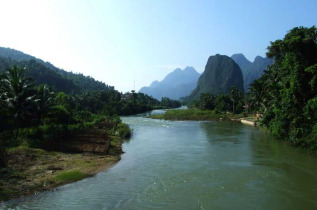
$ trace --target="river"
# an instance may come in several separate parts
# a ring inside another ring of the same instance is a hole
[[[274,140],[265,130],[245,125],[235,122],[205,122],[183,121],[168,121],[148,119],[141,116],[122,117],[124,122],[129,124],[133,130],[133,136],[130,141],[123,144],[124,153],[121,160],[111,168],[90,178],[60,187],[55,190],[7,202],[3,204],[2,208],[24,209],[137,209],[278,209],[317,209],[317,159],[282,142]]]

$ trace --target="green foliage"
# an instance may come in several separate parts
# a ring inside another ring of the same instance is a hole
[[[249,99],[253,110],[263,111],[264,113],[262,124],[268,127],[274,135],[281,139],[286,139],[295,144],[305,145],[301,139],[306,139],[307,136],[313,135],[313,127],[317,121],[317,117],[316,113],[317,107],[317,101],[316,97],[317,91],[317,31],[315,27],[308,28],[302,27],[296,27],[287,33],[283,40],[278,40],[271,42],[271,46],[269,46],[267,56],[274,59],[274,64],[271,65],[262,77],[251,84]]]
[[[45,84],[46,84],[52,87],[56,90],[59,91],[63,91],[69,93],[73,91],[77,92],[80,91],[80,87],[76,85],[75,85],[73,81],[60,74],[58,70],[54,69],[52,69],[44,64],[39,62],[34,59],[17,61],[14,59],[2,57],[0,57],[0,70],[11,68],[11,66],[16,65],[22,67],[26,69],[25,75],[28,77],[32,77],[34,80],[36,85]]]
[[[90,112],[86,110],[79,110],[75,112],[74,116],[74,120],[75,120],[83,124],[83,123],[88,121],[88,122],[92,121],[92,116],[91,112]]]
[[[128,125],[123,123],[119,123],[117,127],[117,131],[120,138],[125,139],[127,139],[131,137],[131,130]]]
[[[35,114],[36,116],[36,120],[38,124],[42,123],[42,119],[46,117],[51,110],[54,102],[54,96],[55,96],[54,92],[51,91],[48,86],[44,85],[40,85],[38,88],[37,93],[35,98],[36,108]]]
[[[231,91],[230,95],[224,94],[213,95],[209,93],[202,93],[200,96],[199,100],[195,101],[192,101],[189,105],[190,108],[197,108],[203,110],[215,110],[218,112],[224,112],[222,113],[230,112],[234,112],[236,114],[242,113],[244,110],[244,106],[245,102],[244,99],[244,95],[242,91],[236,89],[236,88],[232,87],[232,91]]]
[[[167,108],[177,108],[181,106],[181,103],[179,101],[170,99],[166,97],[162,97],[160,105]]]
[[[35,95],[32,91],[33,86],[30,78],[24,78],[23,75],[25,70],[21,68],[14,66],[13,68],[8,70],[1,80],[2,85],[1,86],[1,91],[0,100],[3,105],[3,109],[10,115],[14,117],[11,122],[15,127],[19,125],[23,124],[30,119],[31,115],[30,110],[34,104],[34,99]]]
[[[151,115],[150,118],[156,119],[175,120],[219,120],[220,118],[225,119],[228,117],[224,114],[217,112],[219,111],[213,110],[214,111],[209,110],[191,109],[186,109],[184,110],[169,110],[165,112],[167,113],[160,115]]]
[[[54,177],[53,180],[57,182],[71,182],[80,180],[86,178],[88,175],[79,171],[75,170],[71,171],[66,171],[59,174]]]
[[[199,109],[206,110],[208,109],[211,110],[215,109],[215,96],[210,94],[211,93],[204,93],[200,94],[199,106],[201,108]]]
[[[106,91],[113,90],[113,87],[107,85],[88,76],[84,76],[83,74],[77,74],[70,72],[65,71],[56,67],[49,63],[34,57],[12,49],[0,47],[0,71],[9,68],[14,65],[25,67],[28,71],[26,72],[26,76],[34,78],[36,85],[46,84],[54,88],[58,92],[62,91],[68,94],[71,93],[75,93],[77,94],[83,91],[90,90],[99,90]]]
[[[69,112],[65,106],[61,105],[56,105],[52,107],[52,109],[49,114],[50,118],[49,116],[48,122],[52,123],[56,123],[67,124],[71,123],[72,119],[71,113]]]
[[[242,101],[243,93],[242,91],[237,89],[233,86],[231,86],[230,91],[230,96],[232,103],[232,108],[233,106],[232,113],[235,113],[237,109],[237,105],[240,105],[240,107],[238,106],[241,110],[241,102],[240,104],[238,103]]]
[[[230,97],[228,95],[220,94],[216,97],[215,102],[215,109],[221,112],[227,112],[232,110],[232,103]]]
[[[81,131],[102,124],[111,129],[117,130],[120,138],[127,138],[131,135],[131,131],[127,125],[122,124],[118,114],[123,115],[129,115],[152,110],[154,106],[164,104],[165,107],[173,107],[180,106],[179,102],[166,98],[161,102],[145,94],[132,92],[130,93],[122,94],[112,89],[106,91],[102,90],[90,90],[77,94],[69,95],[63,92],[54,93],[47,85],[41,85],[36,88],[30,79],[24,77],[23,74],[25,70],[20,68],[15,67],[4,74],[0,75],[1,80],[0,87],[0,117],[1,121],[0,140],[0,147],[1,151],[10,146],[17,146],[21,144],[25,144],[34,147],[48,147],[53,146],[63,141],[68,141],[71,137],[72,131]]]

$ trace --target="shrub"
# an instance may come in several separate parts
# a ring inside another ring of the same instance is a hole
[[[120,138],[125,139],[130,138],[131,136],[131,130],[128,125],[123,123],[119,123],[117,127],[117,131]]]

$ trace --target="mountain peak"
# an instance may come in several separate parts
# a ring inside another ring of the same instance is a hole
[[[170,73],[175,73],[173,72],[177,73],[175,72],[181,72],[183,70],[181,68],[177,68],[172,72]]]
[[[261,60],[262,60],[266,59],[260,56],[256,56],[254,60],[254,62],[257,62]]]
[[[186,67],[185,67],[183,71],[196,71],[192,66],[188,66]]]
[[[160,83],[158,82],[160,81],[156,80],[152,82],[150,86],[150,87],[154,87],[158,85]]]
[[[236,53],[232,55],[231,58],[235,58],[235,57],[247,59],[244,55],[245,54],[240,53]]]
[[[249,87],[252,82],[256,79],[260,78],[263,73],[263,72],[267,67],[269,65],[272,63],[272,60],[265,57],[257,56],[255,58],[253,62],[248,61],[244,56],[243,54],[239,53],[240,54],[235,54],[230,57],[238,64],[241,69],[243,73],[244,81],[244,86],[245,90],[248,90]]]
[[[141,88],[139,92],[140,92],[153,96],[154,98],[161,99],[161,97],[168,97],[172,99],[178,99],[187,95],[194,89],[197,83],[200,74],[193,68],[193,67],[189,66],[184,69],[183,70],[179,68],[176,69],[170,73],[160,82],[156,81],[152,82],[151,86]]]
[[[200,77],[198,81],[197,87],[196,87],[188,98],[189,100],[193,100],[198,99],[201,93],[209,93],[213,94],[224,93],[228,93],[231,87],[234,86],[238,89],[243,91],[243,76],[240,68],[236,62],[231,58],[225,55],[220,55],[218,54],[214,56],[210,56],[207,62],[204,73]]]
[[[238,54],[234,54],[230,57],[241,67],[242,65],[243,67],[247,67],[252,64],[242,53],[236,53]]]

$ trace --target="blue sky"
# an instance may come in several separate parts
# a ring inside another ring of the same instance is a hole
[[[202,72],[209,56],[219,53],[230,56],[235,53],[242,53],[252,62],[256,55],[265,56],[267,46],[273,41],[281,38],[292,28],[298,26],[310,27],[317,24],[317,0],[311,0],[268,0],[264,1],[248,0],[211,0],[207,1],[199,0],[108,0],[104,1],[92,0],[55,0],[37,1],[33,0],[23,1],[0,1],[0,46],[13,48],[38,57],[68,71],[79,72],[93,77],[110,85],[123,92],[131,90],[135,81],[137,90],[155,80],[160,80],[177,67],[193,66],[198,72]]]

